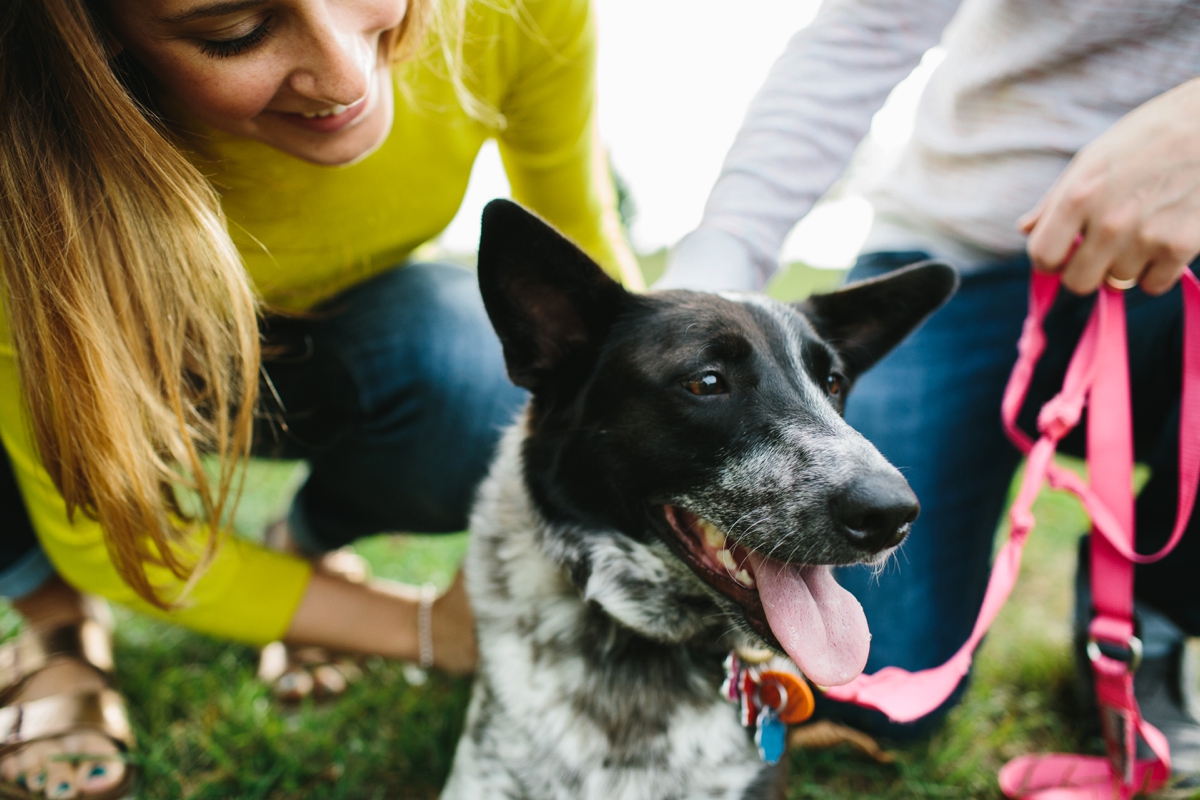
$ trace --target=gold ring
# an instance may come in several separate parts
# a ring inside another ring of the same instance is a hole
[[[1130,279],[1118,279],[1110,275],[1105,278],[1105,280],[1108,285],[1113,288],[1119,290],[1127,290],[1137,285],[1138,281],[1136,278]]]

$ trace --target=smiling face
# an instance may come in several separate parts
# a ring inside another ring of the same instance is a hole
[[[115,40],[139,61],[164,93],[201,121],[217,129],[265,143],[288,154],[320,165],[349,164],[369,154],[385,140],[392,125],[393,101],[389,64],[394,32],[405,18],[407,0],[106,0],[105,13]]]

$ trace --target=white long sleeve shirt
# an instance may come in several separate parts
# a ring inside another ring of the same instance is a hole
[[[666,285],[761,287],[777,266],[776,256],[787,234],[839,177],[891,89],[913,69],[927,49],[941,41],[948,54],[933,74],[919,104],[913,136],[896,166],[869,195],[877,214],[868,249],[927,249],[966,268],[1023,251],[1024,239],[1015,227],[1016,218],[1032,208],[1077,152],[1133,108],[1200,74],[1200,0],[829,0],[812,23],[793,38],[752,103],[709,198],[699,228],[682,241],[673,255]]]

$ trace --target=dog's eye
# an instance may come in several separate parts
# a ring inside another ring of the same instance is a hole
[[[682,386],[694,395],[703,396],[727,393],[728,389],[723,377],[715,372],[709,371],[695,375],[683,382]]]
[[[831,372],[826,380],[826,388],[830,395],[834,397],[839,397],[843,390],[843,386],[845,378],[840,374],[836,372]]]

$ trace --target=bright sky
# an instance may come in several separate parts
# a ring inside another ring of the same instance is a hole
[[[698,224],[704,203],[751,98],[792,35],[811,20],[821,0],[740,0],[735,4],[713,0],[595,0],[599,27],[598,93],[600,130],[616,168],[630,187],[638,213],[631,234],[635,248],[646,253],[672,244]],[[799,225],[784,247],[784,260],[803,260],[818,266],[845,266],[856,253],[871,221],[870,207],[851,189],[845,196],[820,206]],[[442,237],[442,245],[453,252],[474,251],[478,241],[478,219],[484,203],[509,192],[494,145],[487,146],[477,162],[462,210]],[[897,91],[873,124],[868,173],[885,165],[909,136],[913,104],[923,83],[916,75]],[[928,58],[923,74],[934,65]]]

